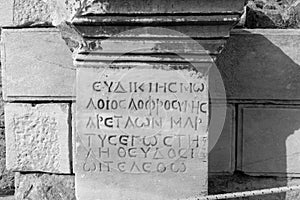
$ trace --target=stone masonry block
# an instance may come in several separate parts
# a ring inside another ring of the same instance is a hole
[[[278,100],[300,100],[300,84],[299,80],[300,74],[299,68],[300,64],[300,30],[294,29],[284,30],[252,29],[245,29],[232,31],[232,35],[228,41],[223,52],[218,56],[217,65],[222,75],[228,99],[238,100],[242,99],[247,100],[263,100],[267,99]]]
[[[44,1],[38,0],[14,0],[14,26],[18,26],[39,25],[50,25],[51,23],[50,13],[48,4]]]
[[[6,137],[6,149],[7,168],[16,171],[37,171],[55,173],[71,173],[70,167],[71,165],[69,141],[69,104],[39,104],[34,106],[30,104],[15,104],[11,103],[5,105]]]
[[[56,99],[63,100],[72,98],[75,94],[75,68],[73,67],[72,54],[62,38],[59,31],[53,28],[47,29],[4,29],[1,36],[2,44],[2,48],[1,55],[3,83],[4,89],[3,93],[4,100],[52,100]]]
[[[6,169],[5,165],[6,161],[5,156],[6,152],[5,148],[5,144],[4,129],[0,128],[0,196],[3,195],[5,195],[13,193],[14,185],[14,174],[13,172]]]
[[[242,125],[240,135],[242,148],[238,150],[238,153],[242,153],[240,166],[242,171],[251,175],[270,175],[283,176],[300,177],[300,156],[299,158],[300,151],[299,147],[300,141],[300,107],[274,106],[269,106],[265,107],[261,106],[253,106],[247,105],[241,108],[241,115]]]
[[[32,174],[28,174],[16,173],[15,179],[16,181],[15,199],[20,200],[75,200],[75,185],[74,176],[70,175],[61,175],[39,174],[36,173]]]

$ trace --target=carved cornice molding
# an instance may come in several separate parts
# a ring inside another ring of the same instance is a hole
[[[105,62],[118,56],[118,51],[124,44],[129,45],[142,45],[137,42],[138,41],[154,46],[147,53],[157,54],[154,56],[144,56],[142,61],[179,61],[173,60],[162,54],[182,52],[190,54],[199,54],[192,46],[187,45],[183,45],[185,37],[189,36],[198,42],[203,48],[201,54],[211,55],[214,58],[222,49],[226,41],[230,35],[230,30],[238,23],[243,10],[244,0],[190,0],[186,1],[176,0],[108,0],[104,1],[98,0],[87,0],[85,1],[77,1],[75,15],[67,20],[69,22],[58,25],[62,30],[63,36],[70,45],[70,40],[79,43],[75,46],[80,47],[76,58],[77,61],[89,60]],[[184,36],[168,34],[168,31],[158,31],[154,28],[163,28],[173,30],[184,34]],[[125,58],[134,61],[138,61],[142,57],[129,55]],[[170,44],[177,47],[169,51],[163,47],[166,43],[169,48]],[[110,40],[110,44],[104,42],[105,39],[114,37],[115,43]],[[196,58],[190,61],[201,62],[204,60]],[[131,32],[131,30],[142,28],[140,31]],[[146,52],[140,52],[141,55]]]

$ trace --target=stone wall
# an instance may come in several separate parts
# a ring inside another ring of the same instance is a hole
[[[300,183],[299,155],[300,151],[298,146],[300,125],[299,116],[300,80],[299,64],[300,34],[299,30],[277,30],[246,29],[234,31],[223,52],[218,58],[217,63],[224,81],[228,97],[228,108],[225,126],[219,141],[209,155],[209,193],[213,194],[292,185]],[[3,99],[0,104],[0,194],[10,194],[15,190],[15,199],[75,199],[74,190],[74,175],[72,169],[72,149],[70,149],[70,120],[72,116],[71,105],[73,101],[75,77],[72,62],[71,53],[64,43],[58,30],[51,27],[53,20],[49,5],[42,1],[34,0],[26,1],[4,1],[0,3],[0,26],[15,28],[6,32],[6,51],[13,60],[3,59],[4,55],[0,55],[3,62],[10,65],[12,79],[10,90],[5,93],[14,93],[16,97],[27,92],[31,95],[37,94],[37,99],[55,88],[55,94],[70,99],[62,101],[58,98],[54,103],[39,98],[37,106],[31,102],[21,105],[21,114],[24,118],[24,113],[33,113],[40,109],[46,109],[51,115],[53,110],[63,113],[56,118],[64,117],[63,134],[53,136],[54,142],[56,137],[64,136],[62,144],[56,144],[60,148],[48,150],[56,152],[56,157],[49,158],[30,152],[25,149],[16,149],[7,157],[11,170],[27,172],[16,172],[14,184],[13,173],[4,169],[5,155]],[[299,28],[300,5],[299,1],[252,0],[247,3],[244,26],[248,28]],[[286,194],[281,194],[250,198],[244,199],[299,199],[299,192],[291,192]],[[38,69],[36,73],[40,76],[44,74],[45,80],[38,80],[44,86],[40,91],[33,86],[38,84],[33,80],[25,83],[21,80],[30,80],[31,75],[25,72],[34,68]],[[21,160],[14,156],[30,153],[31,157]],[[63,147],[67,149],[68,155],[61,155],[59,149]],[[44,162],[32,162],[34,158],[44,157]],[[6,130],[11,134],[16,133],[6,124]],[[21,85],[28,90],[19,89],[17,85]],[[47,171],[46,175],[37,171]],[[21,64],[23,69],[18,69]],[[58,87],[63,84],[64,88]],[[38,29],[33,27],[44,27]]]
[[[216,171],[226,171],[229,175],[211,172],[209,180],[209,190],[211,194],[232,192],[295,185],[300,184],[299,173],[299,142],[300,136],[298,131],[300,127],[299,114],[299,95],[300,88],[298,84],[299,76],[300,30],[248,29],[234,30],[224,50],[218,58],[217,63],[222,75],[226,90],[230,111],[227,115],[227,124],[231,124],[232,128],[224,128],[222,135],[230,136],[237,142],[232,145],[224,146],[229,143],[221,136],[219,143],[211,153],[210,170],[215,161],[219,162],[220,155],[217,157],[214,151],[222,152],[223,162],[226,154],[227,165],[225,169],[222,164]],[[298,199],[299,192],[290,192],[285,194],[270,195],[245,199]],[[228,172],[228,167],[234,159],[234,168]],[[233,151],[235,155],[223,153]]]
[[[4,103],[2,95],[2,84],[0,84],[1,89],[0,106],[0,195],[10,195],[14,193],[14,174],[11,170],[7,170],[6,167],[6,151],[5,132],[4,113]]]

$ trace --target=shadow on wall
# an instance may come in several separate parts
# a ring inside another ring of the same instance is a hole
[[[237,141],[232,150],[235,156],[230,157],[236,161],[230,175],[209,175],[209,193],[213,194],[261,189],[291,185],[300,184],[300,179],[290,177],[300,177],[300,71],[300,30],[255,30],[249,31],[235,30],[222,53],[218,58],[217,65],[222,75],[226,90],[228,101],[235,105],[235,115],[227,115],[227,123],[231,123],[229,119],[233,119],[233,129],[225,128],[217,144],[209,155],[209,169],[211,173],[215,163],[228,159],[229,157],[220,157],[216,152],[226,150],[225,138],[232,137]],[[246,198],[251,200],[258,199],[270,200],[279,199],[300,199],[300,192],[292,192]],[[227,149],[232,147],[228,144]]]

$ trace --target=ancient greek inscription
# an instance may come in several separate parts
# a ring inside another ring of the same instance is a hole
[[[187,173],[192,170],[189,163],[198,162],[207,158],[206,150],[207,138],[206,132],[208,111],[207,86],[206,79],[195,72],[187,72],[183,75],[176,72],[160,71],[163,75],[157,74],[157,70],[145,71],[145,75],[139,71],[132,71],[124,74],[119,70],[110,69],[101,71],[84,80],[78,105],[77,113],[78,127],[81,148],[79,148],[81,159],[79,169],[85,173],[98,174],[122,173],[129,174],[148,174],[152,173],[163,174],[167,173],[180,174]]]

